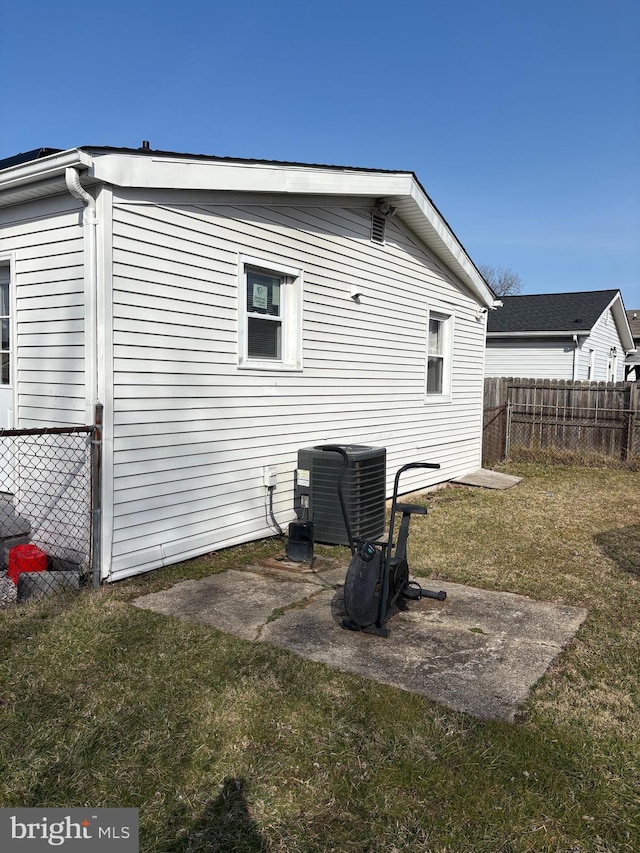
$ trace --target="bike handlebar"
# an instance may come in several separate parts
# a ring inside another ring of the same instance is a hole
[[[355,554],[355,545],[353,539],[343,494],[342,485],[345,470],[348,465],[349,459],[347,454],[342,446],[331,444],[316,446],[316,449],[329,452],[337,452],[342,458],[342,465],[338,476],[337,487],[338,495],[345,524],[347,536],[352,554]],[[441,467],[439,463],[416,462],[411,462],[401,467],[396,473],[394,482],[393,503],[395,504],[397,500],[399,482],[401,474],[407,470],[423,468],[430,469],[438,469]],[[389,540],[390,542],[393,530],[393,512],[391,515]]]
[[[399,484],[401,474],[408,470],[413,469],[425,468],[432,469],[439,469],[441,466],[437,463],[413,462],[404,465],[397,471],[395,476],[393,497],[394,503],[397,499]]]
[[[350,550],[353,556],[356,552],[355,544],[353,538],[342,487],[344,472],[348,464],[348,456],[345,450],[339,445],[318,445],[316,449],[329,452],[337,452],[342,458],[342,464],[338,475],[337,484],[337,490],[346,532]]]

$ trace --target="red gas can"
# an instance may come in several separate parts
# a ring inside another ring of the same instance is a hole
[[[47,555],[39,548],[35,545],[31,544],[21,544],[10,549],[9,556],[7,576],[12,580],[14,584],[17,584],[19,574],[23,572],[38,572],[47,570]]]

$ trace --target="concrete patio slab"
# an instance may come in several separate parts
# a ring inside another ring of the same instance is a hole
[[[345,568],[312,577],[305,575],[298,580],[267,577],[253,571],[230,571],[198,581],[185,581],[168,590],[137,598],[133,603],[138,607],[202,622],[245,639],[265,641],[306,658],[418,694],[452,708],[485,719],[513,720],[530,690],[577,631],[587,615],[587,610],[534,600],[514,594],[488,591],[440,581],[424,585],[448,591],[444,602],[427,599],[412,603],[389,621],[390,636],[386,639],[364,633],[347,631],[340,626],[344,614],[341,583],[345,574]]]
[[[454,584],[438,583],[436,587],[447,590],[447,600],[443,603],[427,599],[410,603],[408,610],[399,613],[389,622],[390,636],[384,639],[369,634],[346,631],[339,625],[344,615],[341,592],[321,592],[305,608],[288,611],[265,627],[260,639],[295,652],[303,657],[423,695],[448,707],[485,719],[513,720],[532,687],[544,674],[554,659],[572,638],[587,614],[584,610],[535,601],[521,596],[474,589]]]
[[[263,627],[275,612],[305,599],[319,590],[319,584],[265,577],[258,574],[231,570],[205,579],[182,581],[169,589],[137,598],[132,602],[137,607],[202,623],[245,639],[258,640]]]
[[[503,490],[509,489],[521,482],[523,478],[482,468],[450,481],[456,484]]]

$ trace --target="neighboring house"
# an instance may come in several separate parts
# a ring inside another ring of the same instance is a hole
[[[625,370],[626,374],[625,378],[630,381],[640,382],[640,309],[627,310],[627,317],[633,338],[635,348],[635,352],[628,354],[625,362]]]
[[[582,381],[624,381],[624,362],[628,352],[635,347],[619,289],[570,293],[542,294],[502,297],[503,306],[499,310],[489,312],[485,372],[486,377],[509,377]]]
[[[26,427],[93,424],[95,403],[103,403],[101,565],[103,578],[114,580],[228,546],[272,535],[265,468],[276,485],[272,509],[282,526],[292,520],[297,449],[329,441],[387,447],[388,490],[397,466],[411,460],[440,462],[440,471],[419,471],[406,478],[406,490],[428,487],[481,466],[484,349],[487,310],[495,304],[494,295],[413,173],[198,156],[137,149],[86,147],[61,152],[32,152],[0,169],[0,277],[7,330],[0,395],[0,424]]]

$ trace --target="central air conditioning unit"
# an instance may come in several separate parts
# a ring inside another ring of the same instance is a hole
[[[300,517],[305,516],[313,522],[314,541],[326,544],[349,545],[337,489],[338,478],[343,465],[343,458],[338,452],[326,451],[317,446],[298,450],[298,468],[296,473],[295,500],[296,513]],[[343,494],[353,538],[364,540],[376,540],[383,537],[385,529],[386,484],[386,449],[361,445],[340,445],[347,455],[348,462],[343,475]]]

